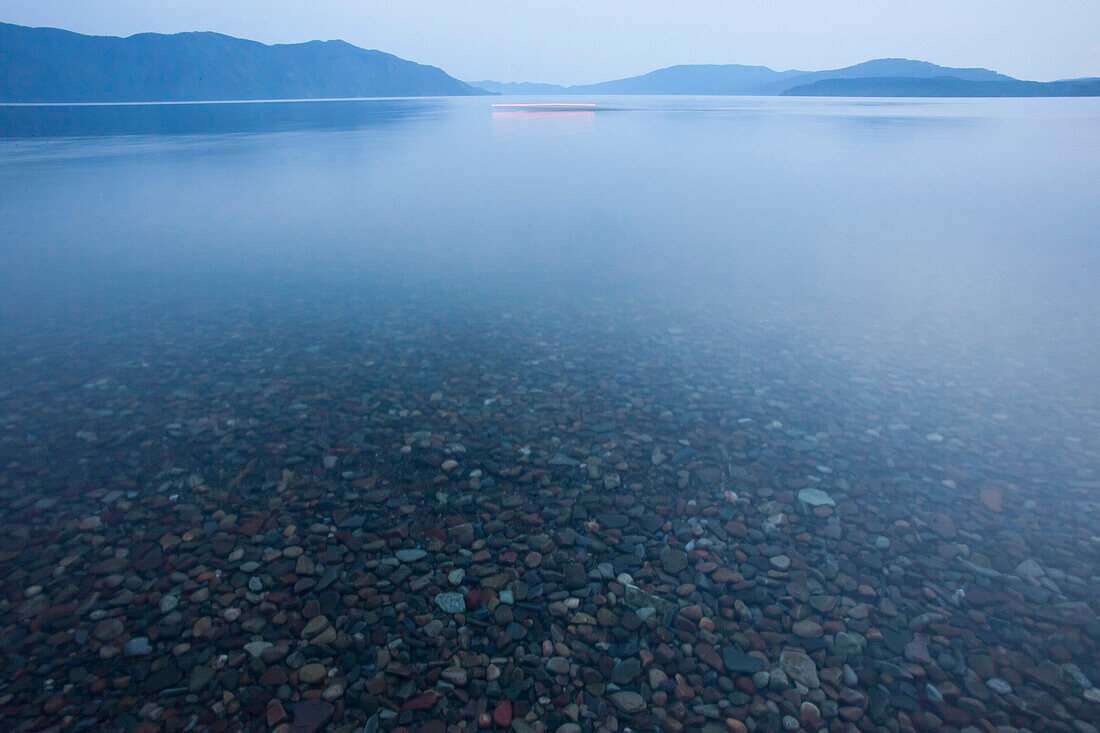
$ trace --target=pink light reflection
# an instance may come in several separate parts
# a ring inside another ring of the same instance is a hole
[[[503,138],[535,136],[542,137],[590,133],[594,126],[597,106],[590,103],[579,103],[533,102],[531,103],[500,103],[492,104],[491,118],[494,136]]]

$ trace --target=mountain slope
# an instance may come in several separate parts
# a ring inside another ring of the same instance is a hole
[[[478,82],[486,89],[507,94],[597,94],[660,95],[675,94],[720,95],[895,96],[1093,96],[1095,87],[1091,79],[1076,79],[1045,83],[1018,80],[988,69],[945,67],[923,61],[885,57],[838,69],[811,72],[799,71],[777,71],[761,66],[723,65],[683,65],[664,68],[639,76],[593,84],[568,87],[514,83]]]
[[[450,95],[484,94],[435,67],[417,64],[380,51],[362,49],[341,41],[317,41],[288,45],[269,45],[208,32],[167,35],[145,33],[125,38],[82,35],[58,29],[26,27],[0,23],[0,102],[170,101]]]
[[[792,88],[830,79],[890,78],[906,78],[919,79],[949,76],[963,80],[976,81],[1014,81],[1012,78],[984,68],[962,68],[944,67],[929,62],[897,58],[877,59],[838,69],[812,72],[784,80],[779,84],[769,84],[759,88],[759,93],[781,94]]]
[[[913,97],[1037,97],[1100,96],[1100,80],[1073,80],[1054,82],[1039,82],[1010,79],[1005,81],[969,80],[948,76],[929,78],[875,77],[825,79],[786,90],[782,94],[792,96]]]
[[[485,80],[483,81],[467,82],[467,84],[490,93],[513,95],[535,95],[568,93],[566,86],[544,83],[520,82],[500,82]]]
[[[579,94],[745,94],[765,83],[778,83],[785,79],[802,76],[805,72],[795,71],[778,72],[763,66],[727,65],[678,65],[657,70],[640,76],[600,83],[570,87],[569,92]]]

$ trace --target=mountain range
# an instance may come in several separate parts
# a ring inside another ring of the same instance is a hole
[[[906,97],[1045,97],[1100,96],[1100,80],[1084,79],[1047,82],[1024,81],[1013,79],[999,81],[965,80],[950,76],[939,76],[930,78],[883,77],[871,78],[836,78],[820,80],[784,91],[783,95],[794,96]]]
[[[1086,78],[1047,82],[1022,81],[984,68],[954,68],[906,59],[878,59],[839,69],[822,71],[776,70],[763,66],[729,65],[677,65],[628,78],[577,86],[532,83],[462,82],[436,67],[418,64],[381,51],[363,49],[339,40],[271,45],[209,32],[194,32],[169,35],[146,33],[125,37],[89,36],[53,28],[36,28],[0,23],[0,102],[137,102],[507,94],[516,95],[673,95],[944,96],[1100,96],[1100,78]]]
[[[797,70],[777,71],[764,66],[726,65],[679,65],[656,70],[639,76],[592,84],[572,86],[526,83],[503,83],[491,81],[469,82],[474,86],[494,93],[520,95],[566,94],[575,95],[605,94],[646,95],[692,94],[699,95],[796,95],[821,96],[1100,96],[1100,82],[1093,78],[1046,82],[1023,81],[983,68],[953,68],[910,59],[888,58],[873,60],[840,69],[809,72]]]
[[[209,32],[199,32],[168,35],[145,33],[125,38],[83,35],[59,29],[36,28],[0,23],[0,102],[126,102],[328,98],[486,94],[435,67],[418,64],[381,51],[362,49],[342,41],[317,41],[288,45],[269,45]]]

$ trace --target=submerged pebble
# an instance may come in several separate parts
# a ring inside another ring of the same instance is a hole
[[[289,313],[276,331],[233,306],[158,325],[123,315],[111,325],[127,335],[77,359],[63,358],[75,332],[39,342],[45,363],[7,354],[0,469],[2,624],[8,666],[0,682],[0,711],[12,729],[266,730],[457,730],[461,725],[524,731],[633,730],[1085,730],[1100,723],[1100,618],[1096,615],[1098,448],[1060,435],[1073,407],[1013,400],[1019,420],[986,421],[1021,387],[1010,380],[985,385],[960,362],[957,386],[930,385],[920,369],[815,374],[813,387],[797,379],[807,352],[857,371],[855,353],[820,336],[796,349],[713,323],[691,309],[638,308],[639,332],[614,328],[619,310],[586,300],[584,312],[565,306],[470,310],[461,330],[420,302],[389,311],[370,300],[340,300],[346,321],[331,318],[333,302],[279,296],[267,312]]]

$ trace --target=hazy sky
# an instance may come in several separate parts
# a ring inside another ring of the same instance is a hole
[[[628,76],[679,63],[740,63],[804,69],[834,68],[885,55],[916,58],[953,66],[985,66],[1017,77],[1044,80],[1077,76],[1100,76],[1100,0],[697,0],[555,0],[546,3],[527,0],[121,0],[0,0],[0,20],[14,23],[60,27],[84,33],[122,35],[145,31],[211,30],[270,43],[337,38],[440,67],[460,79],[584,83]]]

